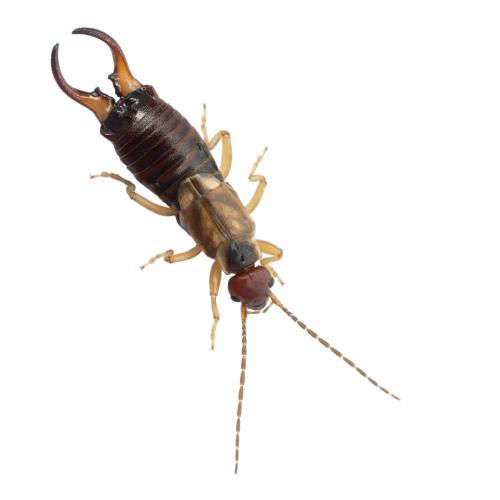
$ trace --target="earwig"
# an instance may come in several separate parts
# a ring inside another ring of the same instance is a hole
[[[126,185],[126,192],[133,201],[150,211],[162,216],[175,217],[178,223],[193,239],[196,245],[188,251],[176,254],[171,249],[158,254],[140,268],[143,269],[161,258],[170,264],[191,259],[203,253],[213,260],[209,280],[213,323],[210,335],[212,351],[220,316],[216,301],[221,283],[222,272],[229,276],[228,289],[232,301],[241,302],[242,342],[242,360],[237,413],[236,436],[235,475],[238,471],[242,407],[246,368],[247,344],[246,325],[248,314],[266,313],[274,303],[305,331],[382,391],[398,400],[400,399],[381,386],[341,353],[311,330],[287,309],[271,290],[276,280],[284,284],[271,264],[282,259],[284,251],[272,243],[255,239],[255,223],[250,215],[260,203],[267,185],[266,177],[255,173],[268,147],[254,163],[249,176],[249,181],[258,183],[254,194],[247,205],[243,205],[235,190],[225,181],[231,171],[232,153],[230,134],[222,129],[209,141],[206,125],[206,107],[204,103],[201,125],[203,138],[178,111],[161,99],[151,85],[143,85],[131,73],[123,51],[114,39],[99,30],[88,28],[78,28],[72,34],[82,34],[94,37],[104,42],[111,50],[114,62],[114,71],[109,77],[119,98],[118,102],[97,88],[92,92],[81,91],[70,86],[63,77],[59,66],[58,45],[54,46],[51,59],[52,72],[58,85],[65,94],[94,113],[101,125],[100,134],[112,142],[120,159],[139,182],[160,198],[165,205],[155,203],[136,193],[134,184],[117,174],[104,172],[90,178],[110,178]],[[210,152],[222,142],[220,169]]]

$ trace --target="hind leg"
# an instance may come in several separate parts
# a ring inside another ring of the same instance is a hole
[[[92,179],[100,177],[108,177],[115,180],[121,182],[127,186],[126,191],[130,198],[137,203],[147,209],[159,215],[166,216],[171,216],[176,215],[177,212],[171,208],[154,203],[140,195],[135,192],[135,185],[131,182],[123,178],[119,175],[112,173],[103,172],[98,175],[90,175],[91,180]]]
[[[229,132],[223,130],[219,132],[213,137],[212,141],[209,141],[206,126],[206,104],[203,104],[204,114],[203,112],[201,128],[205,142],[209,150],[213,150],[222,138],[222,154],[220,166],[220,170],[223,178],[225,180],[229,174],[232,162],[232,147]]]

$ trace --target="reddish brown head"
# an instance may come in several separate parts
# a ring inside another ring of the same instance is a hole
[[[229,292],[233,301],[240,302],[247,305],[247,307],[256,310],[260,310],[265,307],[270,290],[274,284],[274,279],[268,269],[262,266],[257,266],[247,271],[237,274],[231,278],[228,283]]]

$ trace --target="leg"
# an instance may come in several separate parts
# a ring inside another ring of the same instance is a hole
[[[229,174],[231,168],[232,158],[232,149],[229,132],[223,130],[217,133],[211,141],[208,140],[208,136],[206,128],[206,104],[203,104],[204,112],[202,118],[201,128],[205,142],[209,150],[213,150],[222,138],[222,153],[220,169],[223,179],[225,180]]]
[[[219,311],[217,306],[216,299],[219,291],[221,280],[221,274],[222,270],[219,262],[215,261],[211,269],[209,281],[210,289],[211,303],[213,315],[214,322],[212,328],[210,339],[211,339],[211,349],[214,350],[215,333],[220,317]]]
[[[112,173],[103,172],[99,175],[90,175],[90,178],[93,179],[99,177],[108,177],[123,183],[127,186],[126,190],[131,199],[140,205],[149,210],[159,215],[166,216],[171,216],[176,215],[176,211],[168,207],[157,204],[150,201],[135,192],[135,186],[132,182],[128,181],[120,176],[116,174]]]
[[[271,257],[261,259],[260,264],[267,268],[271,272],[272,276],[276,278],[283,286],[284,283],[274,269],[269,264],[272,262],[279,261],[283,256],[283,250],[273,244],[266,241],[261,240],[257,240],[261,252],[262,252],[273,256]]]
[[[246,207],[246,209],[249,214],[253,212],[260,202],[267,186],[267,182],[265,177],[261,175],[254,175],[258,165],[261,161],[268,148],[266,146],[263,153],[259,156],[254,164],[248,179],[252,182],[259,182],[259,183],[253,196],[249,203]]]
[[[164,261],[170,263],[174,263],[189,260],[195,257],[201,253],[201,247],[196,246],[189,251],[182,253],[178,254],[174,254],[173,250],[169,250],[157,255],[149,260],[144,266],[140,266],[141,270],[142,270],[149,265],[154,263],[158,259],[163,257]]]

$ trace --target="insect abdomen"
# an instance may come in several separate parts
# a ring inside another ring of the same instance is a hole
[[[178,211],[178,188],[184,179],[201,172],[209,173],[222,180],[220,172],[211,154],[200,135],[182,115],[159,97],[151,86],[145,86],[119,101],[102,126],[101,133],[112,141],[121,160],[133,174],[138,181],[158,196],[167,204]]]

